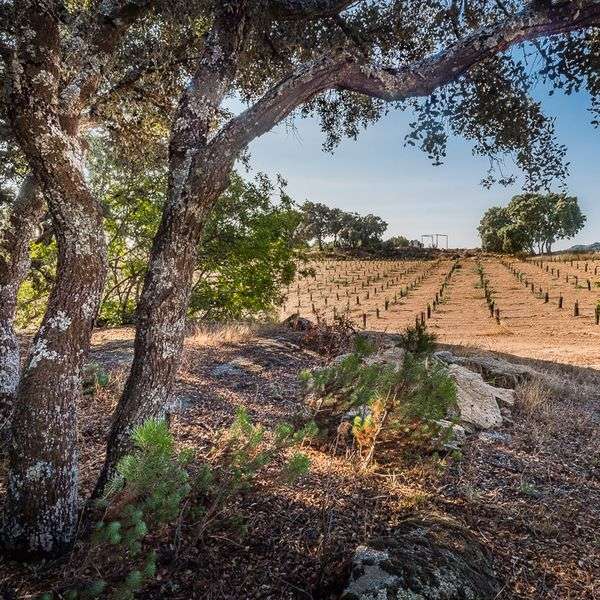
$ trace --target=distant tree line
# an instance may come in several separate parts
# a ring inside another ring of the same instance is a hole
[[[353,212],[347,212],[337,208],[331,208],[323,204],[306,201],[301,207],[302,219],[300,236],[308,242],[314,242],[319,250],[327,248],[346,250],[364,249],[371,250],[390,249],[407,247],[411,244],[408,239],[403,236],[395,236],[383,242],[383,236],[389,225],[382,219],[372,214],[363,215]]]
[[[491,252],[512,253],[525,252],[542,254],[551,252],[553,244],[558,240],[572,238],[583,228],[586,218],[581,211],[576,197],[553,193],[544,194],[524,193],[513,197],[506,207],[492,207],[485,212],[478,228],[483,250]]]

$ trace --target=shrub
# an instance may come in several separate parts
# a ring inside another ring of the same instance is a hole
[[[279,177],[273,180],[260,173],[250,182],[233,172],[229,185],[208,217],[198,249],[193,287],[190,296],[188,316],[196,319],[219,320],[246,319],[270,315],[283,299],[281,289],[293,281],[297,264],[304,258],[303,241],[296,235],[301,216],[285,189],[285,182]],[[167,183],[166,172],[160,164],[135,164],[111,153],[102,136],[91,136],[88,165],[91,188],[104,208],[108,261],[110,265],[97,321],[104,326],[132,324],[142,289],[153,239],[160,222]],[[31,245],[32,267],[19,292],[16,322],[22,328],[41,321],[55,279],[58,252],[56,241],[52,235],[45,235]]]
[[[377,349],[377,345],[374,340],[370,338],[363,335],[357,335],[354,339],[354,352],[361,356],[367,356],[373,354]]]
[[[93,580],[81,577],[74,588],[61,591],[61,597],[82,599],[104,597],[106,591],[113,600],[131,600],[156,573],[158,554],[150,543],[164,527],[176,521],[190,534],[189,543],[195,544],[208,527],[226,519],[226,509],[233,496],[249,487],[262,469],[269,464],[280,463],[281,480],[291,483],[309,470],[309,458],[293,449],[314,433],[314,424],[309,423],[299,430],[283,422],[272,433],[254,425],[245,410],[240,408],[231,427],[225,431],[212,451],[202,462],[197,463],[191,450],[177,451],[173,437],[165,421],[149,420],[132,431],[134,450],[118,463],[116,474],[110,482],[103,498],[96,505],[104,513],[93,529],[88,553],[80,568],[82,574],[92,563],[99,577]],[[55,597],[51,591],[41,596],[50,600]],[[288,449],[290,456],[285,460]]]
[[[312,372],[305,371],[300,376],[310,391],[316,421],[326,432],[328,423],[332,418],[343,419],[353,414],[352,431],[366,462],[370,462],[378,439],[382,437],[415,447],[430,446],[432,439],[439,436],[441,429],[436,422],[446,417],[456,400],[456,386],[445,367],[436,361],[431,361],[421,355],[407,352],[400,366],[378,362],[365,363],[360,353],[354,352],[329,366]]]
[[[246,410],[239,408],[231,428],[224,432],[206,461],[196,473],[193,482],[193,492],[190,502],[190,526],[192,530],[190,543],[196,544],[210,527],[222,516],[224,509],[234,496],[247,489],[264,467],[277,462],[287,451],[299,445],[306,439],[316,435],[315,424],[310,422],[297,431],[290,423],[281,423],[272,432],[268,432],[263,428],[253,424]],[[288,483],[292,483],[309,470],[309,458],[297,451],[292,451],[291,457],[284,461],[280,471],[280,478]]]
[[[352,342],[356,339],[356,333],[352,321],[344,315],[337,315],[331,323],[327,323],[317,311],[316,316],[317,322],[306,331],[303,336],[302,341],[302,345],[328,358],[331,358],[345,351],[352,346]]]
[[[420,322],[413,327],[407,328],[404,333],[400,334],[398,345],[414,355],[424,355],[431,354],[435,347],[436,336],[433,334],[428,332],[425,324]]]

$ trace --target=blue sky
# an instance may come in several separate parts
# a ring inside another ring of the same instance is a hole
[[[434,167],[420,150],[404,146],[404,137],[412,114],[398,111],[391,113],[361,134],[358,140],[345,140],[332,155],[321,150],[323,136],[315,119],[296,119],[293,132],[284,123],[250,145],[252,169],[272,174],[280,173],[287,179],[291,196],[299,202],[305,199],[365,214],[371,212],[383,218],[389,225],[386,235],[402,234],[419,240],[422,233],[448,233],[451,247],[472,247],[479,244],[476,228],[483,211],[491,206],[504,204],[521,188],[517,185],[506,188],[498,185],[487,191],[480,184],[488,165],[487,160],[473,157],[470,144],[459,138],[450,140],[445,165]],[[568,158],[571,162],[571,175],[568,181],[569,192],[578,196],[582,209],[589,219],[584,229],[574,240],[557,244],[556,249],[574,244],[600,241],[600,204],[598,200],[600,133],[589,124],[588,99],[584,93],[568,97],[558,93],[543,98],[546,112],[557,117],[556,125],[560,141],[568,146]]]

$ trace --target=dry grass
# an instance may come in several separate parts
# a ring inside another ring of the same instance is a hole
[[[551,419],[556,410],[557,404],[552,402],[552,395],[551,391],[545,383],[538,379],[533,379],[518,385],[515,391],[515,414],[520,416],[530,421],[539,422],[546,422]]]
[[[123,366],[109,370],[108,384],[104,387],[98,386],[93,397],[95,403],[103,407],[105,414],[111,414],[116,406],[121,395],[130,370]]]
[[[220,600],[244,598],[251,600],[335,599],[346,575],[347,560],[356,547],[371,537],[387,535],[405,515],[423,511],[452,515],[479,534],[494,556],[495,567],[505,586],[498,600],[600,600],[600,473],[598,392],[600,377],[594,370],[519,359],[540,371],[539,380],[519,386],[513,420],[496,435],[470,436],[461,458],[415,458],[399,464],[396,451],[380,457],[367,471],[356,470],[356,454],[334,454],[313,448],[304,449],[312,461],[310,473],[295,486],[284,485],[268,470],[253,489],[239,496],[227,509],[222,525],[200,545],[188,548],[176,558],[172,541],[180,534],[166,528],[154,541],[159,549],[159,577],[140,595],[146,600]],[[237,406],[246,406],[255,422],[269,428],[281,420],[293,421],[301,398],[296,372],[322,364],[320,357],[302,347],[302,334],[283,330],[267,334],[269,327],[234,324],[195,329],[186,341],[187,362],[178,375],[177,393],[186,401],[185,409],[172,416],[172,426],[178,445],[196,449],[200,456],[212,447],[220,431],[231,422]],[[107,332],[100,332],[106,348],[96,345],[94,359],[110,366],[110,382],[80,404],[81,497],[86,498],[101,467],[111,413],[121,393],[131,354],[123,351],[133,336],[119,329],[116,345]],[[30,599],[43,590],[70,581],[70,571],[82,562],[87,548],[81,544],[66,566],[53,564],[35,571],[0,558],[0,597]],[[212,374],[216,366],[241,358],[245,360],[236,375],[218,378]],[[227,515],[245,516],[245,533],[228,522]],[[471,338],[471,346],[462,350],[461,354],[482,354]],[[250,362],[263,368],[243,370]]]
[[[246,342],[253,338],[260,326],[256,324],[242,323],[232,322],[234,323],[201,323],[193,325],[189,334],[186,338],[186,345],[190,345],[198,347],[218,347],[223,345],[238,344]]]
[[[595,441],[600,433],[600,421],[597,416],[594,397],[589,394],[589,383],[575,378],[559,378],[546,375],[542,378],[532,380],[517,386],[513,417],[522,424],[522,439],[531,450],[537,452],[545,448],[559,446],[567,440],[578,445],[581,461],[586,462],[593,461]]]

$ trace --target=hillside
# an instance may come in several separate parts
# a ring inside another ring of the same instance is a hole
[[[589,391],[600,386],[597,371],[503,356],[517,366],[534,367],[548,383],[542,388],[534,384],[518,386],[512,418],[505,417],[502,426],[469,434],[459,454],[421,456],[385,451],[370,469],[360,470],[355,446],[306,446],[312,468],[295,486],[286,485],[268,468],[249,489],[231,500],[205,534],[193,544],[188,523],[154,532],[151,540],[158,553],[156,576],[139,598],[180,600],[203,599],[338,600],[349,579],[352,558],[358,546],[392,534],[410,517],[446,519],[460,524],[472,541],[489,553],[494,575],[503,587],[498,599],[591,600],[597,598],[600,570],[598,456],[598,398],[589,396]],[[300,369],[320,367],[325,361],[309,335],[278,327],[200,332],[188,338],[177,385],[178,407],[172,418],[172,429],[179,446],[198,448],[201,454],[217,442],[221,428],[232,422],[236,407],[244,407],[256,423],[269,427],[282,418],[292,419],[304,406],[297,376]],[[81,434],[86,441],[82,454],[82,483],[85,490],[91,487],[98,469],[111,412],[132,354],[132,330],[103,330],[95,334],[92,357],[111,374],[111,384],[80,404]],[[66,562],[32,568],[12,563],[6,555],[0,563],[0,598],[31,598],[52,587],[57,589],[101,568],[106,556],[91,564],[86,543],[79,543]],[[115,576],[129,559],[115,563],[105,577]],[[473,350],[444,346],[457,355],[473,356]]]
[[[581,244],[572,246],[564,252],[600,252],[600,242],[596,242],[589,244]]]

